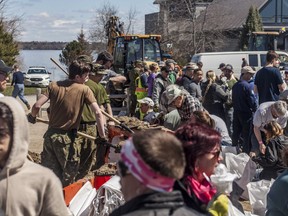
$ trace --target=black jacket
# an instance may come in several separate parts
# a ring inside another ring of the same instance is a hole
[[[187,206],[191,209],[195,210],[197,213],[197,215],[212,215],[208,212],[207,208],[207,205],[203,204],[196,196],[193,192],[190,196],[185,188],[185,187],[181,181],[176,181],[174,185],[174,190],[179,191],[180,191],[182,195],[186,206]]]
[[[260,174],[259,178],[262,179],[271,180],[271,178],[276,179],[278,175],[282,173],[287,167],[284,164],[281,158],[282,151],[285,145],[286,147],[288,139],[283,136],[277,136],[279,137],[272,138],[267,144],[265,152],[265,155],[260,155],[259,157],[252,159],[256,162],[259,163],[259,164],[263,169]]]
[[[137,197],[127,202],[123,205],[118,208],[111,213],[110,216],[124,216],[122,215],[129,216],[166,216],[170,215],[175,216],[197,216],[201,215],[191,209],[184,207],[184,202],[180,192],[178,191],[174,191],[169,193],[154,192],[149,194],[145,194]]]

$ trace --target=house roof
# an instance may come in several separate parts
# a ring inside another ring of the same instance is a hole
[[[240,0],[242,1],[236,0],[214,0],[207,8],[207,10],[202,11],[201,15],[197,19],[198,28],[200,23],[204,23],[203,29],[208,31],[213,30],[219,30],[238,29],[242,27],[245,22],[248,15],[249,9],[252,5],[256,6],[259,10],[268,0]]]

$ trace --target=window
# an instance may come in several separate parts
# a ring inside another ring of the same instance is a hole
[[[276,9],[276,0],[272,0],[272,1],[262,8],[260,12],[262,19],[263,23],[275,23],[275,17],[276,13],[275,15]]]
[[[286,0],[271,0],[260,10],[260,14],[262,18],[262,22],[265,23],[287,23],[288,21],[288,1]]]
[[[255,67],[256,66],[257,68],[258,64],[258,59],[257,54],[249,54],[249,64],[250,66],[254,66]]]
[[[144,41],[144,60],[149,61],[157,62],[161,60],[160,51],[160,49],[159,44],[157,40],[147,39],[145,40]]]
[[[262,68],[264,65],[265,67],[266,61],[266,54],[260,54],[260,59]]]
[[[124,38],[121,37],[116,39],[117,41],[115,49],[114,58],[114,64],[117,71],[115,72],[119,73],[120,71],[117,69],[122,68],[123,71],[124,69],[124,60],[123,56],[124,50]]]

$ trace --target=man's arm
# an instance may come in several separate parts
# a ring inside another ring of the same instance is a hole
[[[284,81],[283,83],[278,85],[278,88],[280,92],[282,92],[286,89],[286,85]]]
[[[108,114],[112,116],[113,116],[112,107],[111,109],[111,104],[110,103],[106,103],[106,109]]]
[[[41,95],[40,97],[32,107],[31,111],[31,115],[34,117],[36,117],[39,112],[41,108],[49,99],[46,95]]]
[[[263,143],[260,130],[259,127],[255,126],[253,127],[255,128],[253,128],[255,136],[259,144],[259,149],[262,154],[266,153],[265,152],[265,145]]]
[[[96,118],[97,126],[99,133],[99,134],[101,138],[105,138],[105,131],[104,127],[105,123],[105,119],[97,103],[98,102],[93,102],[90,106],[91,109],[94,113]]]

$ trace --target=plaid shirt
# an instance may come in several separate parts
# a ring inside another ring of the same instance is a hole
[[[202,105],[198,99],[194,97],[189,94],[188,94],[183,97],[185,97],[182,105],[179,109],[178,107],[178,111],[182,121],[186,121],[190,119],[193,114],[194,111],[203,111],[203,109]]]

